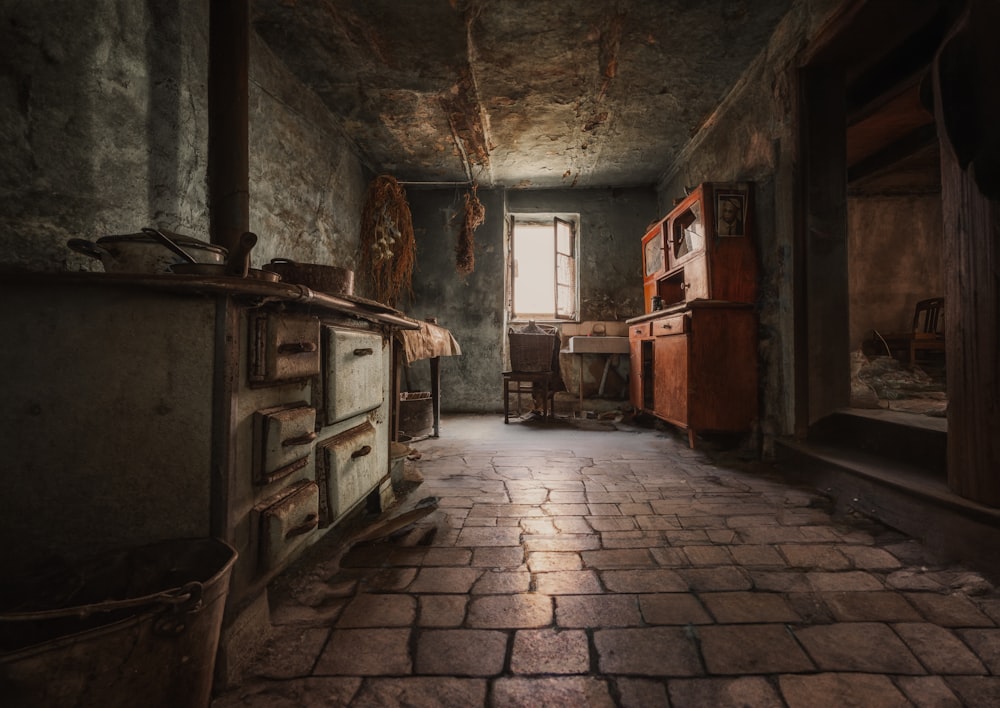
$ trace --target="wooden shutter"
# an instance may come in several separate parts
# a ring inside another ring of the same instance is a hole
[[[576,265],[576,241],[574,224],[555,217],[554,221],[555,275],[554,279],[556,311],[555,319],[576,319],[576,292],[577,288]]]

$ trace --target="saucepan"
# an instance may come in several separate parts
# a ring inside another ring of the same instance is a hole
[[[226,248],[208,243],[183,235],[144,227],[141,233],[124,235],[112,235],[101,237],[94,242],[81,238],[70,239],[66,244],[70,249],[101,261],[105,271],[115,273],[169,273],[173,264],[187,262],[210,264],[224,264],[228,253]],[[175,245],[182,253],[166,244],[166,240]]]
[[[250,268],[250,253],[257,242],[257,236],[249,231],[241,236],[234,251],[230,253],[225,263],[201,263],[189,258],[184,262],[174,264],[169,268],[174,274],[199,275],[213,277],[223,276],[248,278],[266,281],[276,282],[281,279],[279,274],[262,270]]]
[[[304,285],[313,290],[332,295],[352,295],[354,288],[354,271],[338,266],[308,263],[301,263],[285,258],[273,258],[270,263],[263,266],[263,270],[280,274],[282,281]]]

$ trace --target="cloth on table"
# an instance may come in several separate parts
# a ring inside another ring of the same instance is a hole
[[[397,330],[397,337],[402,345],[402,355],[405,363],[409,364],[415,361],[443,356],[457,356],[462,354],[460,346],[448,329],[432,323],[420,322],[420,330]]]

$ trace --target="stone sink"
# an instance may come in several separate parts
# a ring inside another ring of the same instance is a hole
[[[587,353],[625,354],[629,353],[629,339],[625,336],[570,336],[568,352],[576,354]]]

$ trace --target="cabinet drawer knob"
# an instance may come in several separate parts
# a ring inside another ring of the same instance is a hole
[[[373,348],[367,347],[369,348],[356,348],[353,352],[355,356],[363,356],[372,355],[374,352]]]
[[[286,439],[282,441],[282,446],[292,446],[305,445],[310,443],[317,438],[317,433],[311,431],[301,436]]]
[[[284,354],[311,353],[317,351],[317,346],[315,342],[303,341],[305,342],[291,342],[282,344],[278,346],[278,352]]]
[[[368,445],[364,445],[364,446],[353,452],[351,456],[353,458],[357,458],[365,456],[372,452],[372,447]]]
[[[672,329],[672,325],[668,323],[665,323],[661,326],[665,329],[669,329],[668,330]]]

